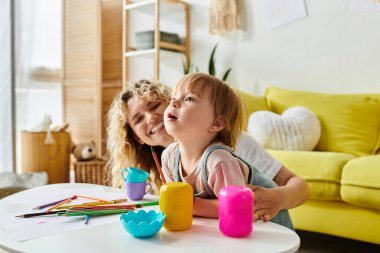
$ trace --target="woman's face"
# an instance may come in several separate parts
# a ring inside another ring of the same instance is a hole
[[[173,137],[168,134],[165,129],[163,121],[164,116],[164,112],[169,103],[164,100],[149,101],[144,98],[138,99],[140,98],[132,97],[127,101],[127,119],[138,140],[142,144],[147,144],[151,146],[161,146],[166,147],[174,141]]]

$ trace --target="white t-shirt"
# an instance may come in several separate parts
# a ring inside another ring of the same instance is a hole
[[[272,180],[277,174],[282,166],[282,164],[274,158],[263,148],[246,132],[243,132],[238,140],[235,151],[235,153],[266,176]]]

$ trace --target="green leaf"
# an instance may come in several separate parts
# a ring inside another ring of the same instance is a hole
[[[198,67],[193,63],[190,64],[189,73],[198,72],[199,72],[198,69]]]
[[[182,61],[183,68],[183,72],[185,75],[189,73],[189,67],[187,66],[186,65],[184,61]]]
[[[222,78],[222,81],[226,81],[228,77],[230,72],[232,69],[233,68],[229,68],[224,74]]]
[[[209,63],[209,74],[215,76],[216,73],[215,68],[215,59],[214,59],[216,48],[217,50],[217,43],[214,47],[210,56]]]

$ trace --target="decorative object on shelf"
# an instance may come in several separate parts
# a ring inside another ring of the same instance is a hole
[[[45,132],[49,130],[52,123],[52,119],[50,115],[49,114],[45,114],[43,118],[38,124],[34,126],[30,129],[29,128],[29,132]]]
[[[135,57],[147,55],[153,55],[153,78],[159,80],[160,78],[160,69],[161,59],[165,58],[161,56],[161,51],[166,50],[185,55],[185,66],[189,65],[190,47],[190,4],[182,0],[171,0],[167,1],[155,0],[142,0],[140,1],[124,1],[124,7],[125,12],[122,30],[122,48],[124,57],[122,69],[124,69],[122,83],[125,84],[132,78],[129,75],[129,64],[131,57]],[[149,6],[153,7],[153,11],[148,11],[153,18],[153,31],[146,31],[136,34],[135,44],[130,45],[129,35],[128,32],[133,30],[128,28],[132,23],[131,17],[136,15],[129,15],[129,11],[137,10],[141,8],[147,10],[148,5]],[[184,37],[180,40],[178,34],[166,33],[161,31],[161,21],[164,20],[168,13],[180,13],[184,12],[184,22],[180,22],[181,26],[183,26],[184,32],[179,34]]]
[[[306,108],[304,107],[299,106],[295,107],[291,107],[284,111],[281,115],[268,111],[258,111],[251,114],[249,118],[248,129],[249,134],[251,134],[259,144],[268,149],[285,150],[291,150],[310,151],[314,149],[320,139],[321,131],[321,126],[319,121],[315,114]]]
[[[145,31],[135,33],[136,41],[136,48],[139,50],[150,49],[154,48],[154,37],[155,35],[153,30],[149,31]],[[178,34],[160,31],[160,40],[161,42],[165,42],[172,43],[180,45],[181,43]],[[177,50],[171,49],[166,49],[169,50],[175,51]]]
[[[52,122],[52,119],[50,115],[49,114],[45,114],[43,119],[36,125],[32,127],[29,131],[30,132],[47,132],[47,134],[45,140],[45,144],[53,144],[56,142],[51,134],[50,124],[51,126]]]
[[[209,13],[210,18],[209,25],[209,33],[214,35],[223,34],[230,31],[236,30],[241,28],[240,14],[238,9],[237,0],[212,0],[210,4]]]

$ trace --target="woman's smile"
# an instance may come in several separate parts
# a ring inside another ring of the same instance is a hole
[[[162,120],[161,122],[157,124],[157,125],[152,128],[151,129],[149,133],[150,135],[157,134],[163,131],[161,130],[164,130],[164,124]]]

